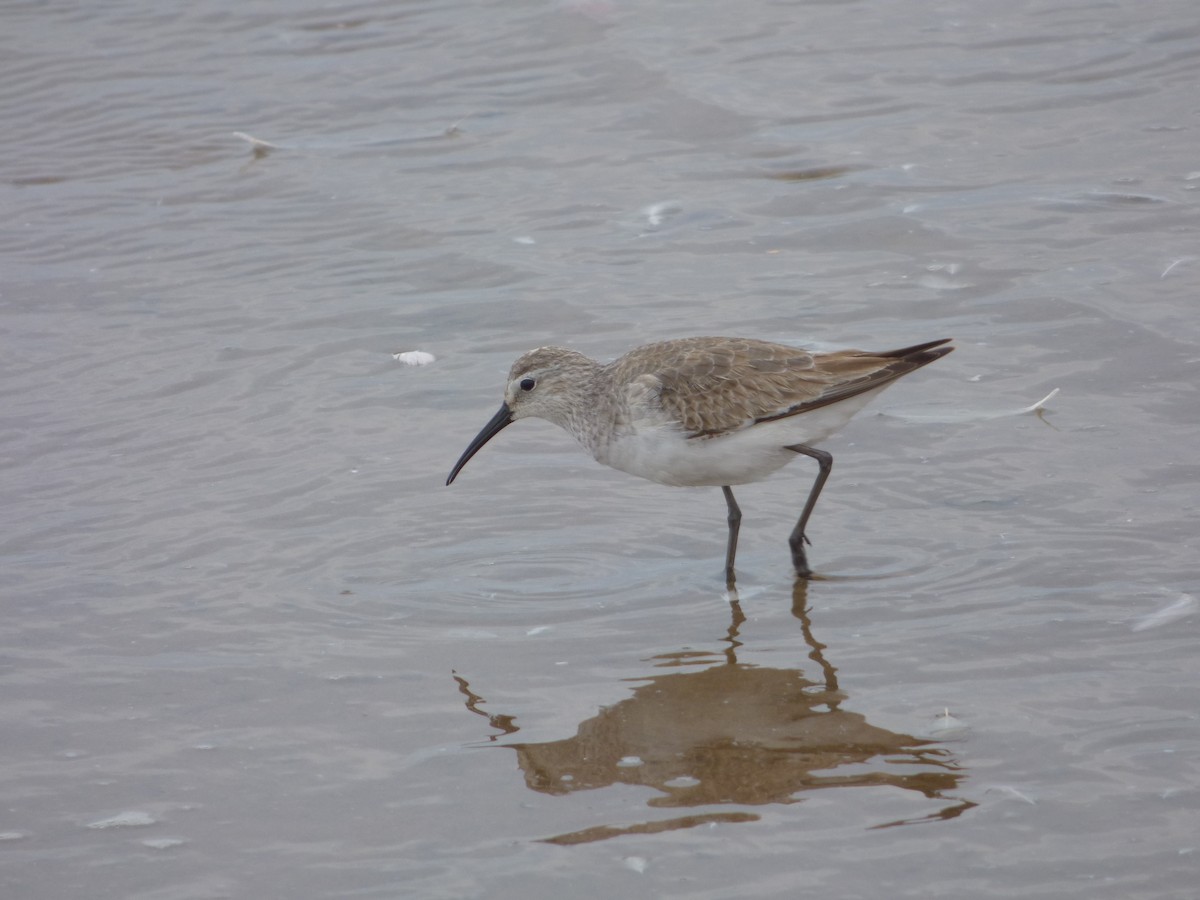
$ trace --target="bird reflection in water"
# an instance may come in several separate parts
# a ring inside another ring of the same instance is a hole
[[[695,651],[670,652],[653,658],[656,667],[677,670],[643,679],[631,695],[580,724],[576,736],[549,742],[499,744],[515,751],[528,788],[556,796],[620,784],[648,786],[659,792],[647,805],[660,809],[799,802],[807,791],[830,788],[890,786],[912,791],[939,803],[935,811],[918,817],[877,824],[881,827],[955,818],[976,804],[947,796],[963,779],[962,769],[948,751],[932,742],[873,726],[862,715],[840,708],[846,697],[837,684],[836,670],[824,657],[825,646],[814,639],[806,607],[807,581],[797,579],[792,611],[799,620],[820,680],[810,680],[802,670],[764,667],[737,662],[738,630],[745,619],[735,599],[723,654]],[[716,822],[757,821],[753,812],[707,812],[623,826],[598,826],[546,839],[555,844],[585,843],[625,834],[661,832]],[[454,676],[471,712],[485,717],[499,733],[490,737],[497,742],[519,730],[513,717],[488,713],[480,708],[486,701],[458,674]]]

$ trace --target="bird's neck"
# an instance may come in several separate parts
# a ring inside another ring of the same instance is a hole
[[[563,420],[558,423],[573,436],[596,457],[613,437],[612,426],[616,416],[613,400],[614,396],[611,375],[606,368],[588,359],[587,373],[581,371],[573,382],[574,397]]]

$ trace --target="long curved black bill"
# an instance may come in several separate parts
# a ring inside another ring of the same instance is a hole
[[[447,478],[446,485],[450,485],[467,462],[492,438],[513,421],[512,415],[509,407],[504,403],[495,415],[471,442],[455,465]]]

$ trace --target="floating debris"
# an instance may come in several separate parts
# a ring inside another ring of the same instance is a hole
[[[253,154],[256,159],[262,158],[268,155],[272,151],[280,148],[272,143],[259,139],[242,132],[233,132],[233,136],[243,140],[250,144]]]
[[[448,137],[457,137],[462,134],[462,130],[460,126],[469,118],[476,114],[474,112],[466,114],[443,130],[443,136]]]
[[[185,840],[177,838],[158,838],[143,840],[142,845],[152,849],[164,850],[184,844]]]
[[[996,419],[1029,414],[1035,414],[1040,418],[1048,409],[1047,404],[1060,393],[1060,389],[1056,388],[1045,397],[1033,404],[1014,410],[992,411],[977,411],[959,410],[943,412],[915,413],[905,413],[885,412],[884,414],[915,423],[940,424],[953,424]]]
[[[409,366],[423,366],[428,365],[434,362],[436,358],[433,354],[423,351],[416,350],[414,351],[406,351],[393,354],[393,358],[397,361]]]
[[[1196,598],[1189,594],[1182,593],[1174,601],[1155,611],[1136,618],[1130,629],[1136,632],[1171,624],[1196,612],[1197,604]]]
[[[1013,787],[1006,785],[995,785],[987,788],[985,793],[998,792],[1019,800],[1030,805],[1037,805],[1035,800]]]
[[[941,715],[936,716],[931,724],[925,730],[925,736],[941,740],[957,738],[965,736],[969,730],[969,726],[965,722],[953,716],[946,707]]]
[[[674,201],[665,201],[645,206],[641,212],[645,217],[648,225],[656,227],[664,223],[669,216],[678,214],[683,211],[682,206]]]
[[[768,172],[765,177],[774,180],[789,182],[802,182],[837,178],[863,169],[863,166],[830,165],[828,166],[815,166],[810,168]]]
[[[1060,389],[1054,388],[1046,397],[1030,406],[1018,410],[1014,415],[1019,415],[1031,413],[1040,414],[1046,410],[1046,404],[1060,393]]]
[[[1194,260],[1197,257],[1187,256],[1172,261],[1160,275],[1160,280],[1165,278],[1170,271],[1180,264]]]
[[[279,149],[278,145],[259,139],[245,133],[234,131],[233,136],[241,139],[249,143],[252,147],[259,148],[263,148],[269,150]]]
[[[85,825],[90,829],[104,829],[118,827],[141,827],[156,824],[157,820],[149,814],[141,811],[126,811],[106,819],[99,820]]]

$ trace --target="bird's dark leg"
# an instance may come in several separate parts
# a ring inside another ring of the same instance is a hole
[[[804,547],[805,542],[811,543],[806,536],[806,527],[818,497],[830,473],[832,465],[832,456],[828,452],[800,444],[785,448],[815,459],[819,466],[819,472],[810,491],[799,520],[789,539],[793,562],[797,575],[807,577],[812,574],[807,562]]]
[[[726,562],[726,571],[727,587],[732,589],[735,583],[734,564],[738,536],[742,515],[739,507],[729,486],[721,486],[728,506],[728,517],[729,533]]]

